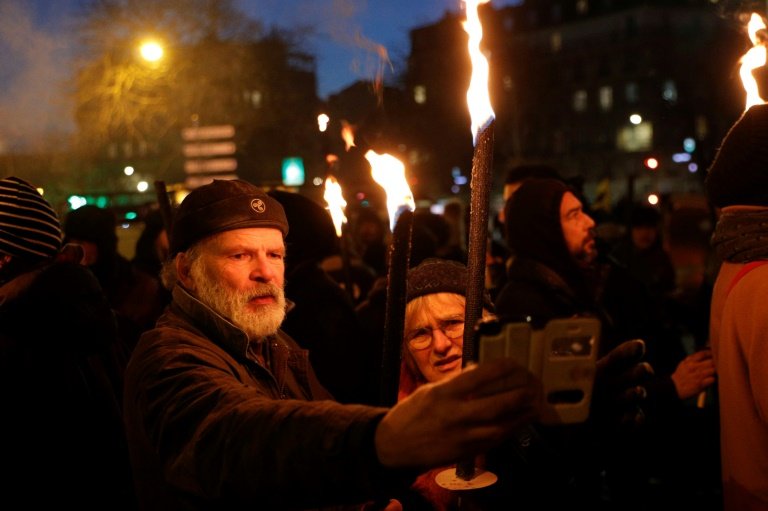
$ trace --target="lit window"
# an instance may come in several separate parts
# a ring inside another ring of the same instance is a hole
[[[652,146],[653,128],[652,123],[645,121],[637,125],[627,125],[620,128],[617,133],[617,148],[621,150],[629,152],[644,151],[650,150]]]
[[[427,94],[426,87],[422,85],[418,85],[414,87],[413,92],[414,101],[418,104],[422,104],[426,103],[427,98]]]
[[[132,142],[124,142],[122,146],[123,157],[124,156],[129,158],[133,156],[133,147],[131,143]]]
[[[575,92],[573,96],[573,107],[574,111],[581,112],[585,111],[587,108],[587,100],[588,98],[586,90],[581,89]]]
[[[555,32],[551,34],[550,41],[550,46],[553,53],[556,53],[560,51],[562,47],[562,36],[560,32]]]
[[[675,103],[678,98],[678,94],[675,82],[672,80],[666,80],[663,85],[662,90],[662,96],[664,100],[670,103]]]
[[[613,90],[611,86],[603,86],[599,88],[599,101],[600,107],[602,111],[608,111],[612,108],[613,100]]]
[[[251,103],[255,108],[259,108],[262,106],[262,102],[263,98],[262,93],[259,91],[252,91],[250,95],[250,99]]]
[[[625,87],[625,98],[628,103],[635,103],[639,101],[639,85],[635,82],[628,82]]]

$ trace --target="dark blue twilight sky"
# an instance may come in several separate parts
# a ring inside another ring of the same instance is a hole
[[[399,73],[409,51],[409,29],[438,21],[447,11],[458,12],[464,8],[461,0],[236,0],[237,6],[254,18],[262,20],[267,26],[287,27],[312,26],[315,33],[307,38],[304,49],[317,57],[318,94],[324,98],[359,79],[372,79],[380,63],[375,54],[361,47],[360,40],[382,45],[388,50],[394,69],[387,69],[385,77]],[[31,146],[45,134],[65,132],[71,128],[71,109],[64,93],[74,49],[74,36],[69,29],[72,25],[73,15],[81,0],[0,0],[0,154],[12,147]],[[492,0],[495,6],[518,3],[514,0]]]

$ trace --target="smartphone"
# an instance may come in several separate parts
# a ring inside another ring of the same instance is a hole
[[[549,320],[542,328],[534,328],[529,321],[504,321],[494,320],[481,322],[477,327],[478,363],[504,357],[513,358],[541,381],[543,386],[541,422],[545,424],[572,423],[584,422],[588,418],[591,399],[600,334],[600,322],[596,318],[584,317],[575,317]]]

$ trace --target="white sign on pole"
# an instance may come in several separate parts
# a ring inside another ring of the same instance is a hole
[[[222,139],[232,138],[235,133],[235,129],[233,125],[221,125],[219,126],[205,126],[184,128],[182,131],[182,138],[187,141]]]

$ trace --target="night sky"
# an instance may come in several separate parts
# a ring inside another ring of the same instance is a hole
[[[324,98],[357,80],[373,78],[380,64],[377,56],[362,45],[382,45],[387,49],[393,68],[386,67],[385,80],[401,72],[409,50],[409,30],[415,27],[436,22],[448,11],[457,13],[464,8],[461,0],[237,0],[236,5],[252,17],[261,20],[267,26],[285,27],[310,26],[315,32],[304,41],[304,49],[317,56],[318,94]],[[32,144],[43,134],[66,132],[72,128],[71,109],[65,95],[74,51],[74,36],[70,29],[79,0],[0,0],[0,153],[9,144],[15,147]],[[493,0],[495,6],[513,4],[515,0]]]

